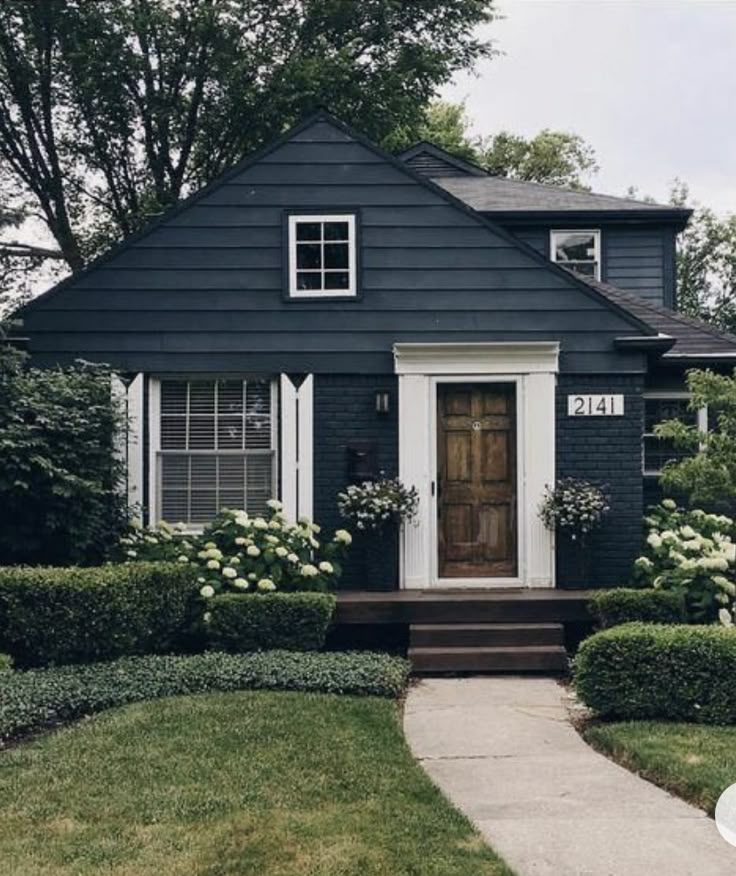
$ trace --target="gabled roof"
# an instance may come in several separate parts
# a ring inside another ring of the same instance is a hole
[[[356,141],[410,178],[471,218],[475,222],[524,253],[529,259],[554,275],[562,277],[573,286],[619,316],[637,332],[647,336],[654,333],[650,326],[636,316],[581,280],[579,276],[550,261],[535,249],[519,239],[489,217],[483,215],[436,181],[417,171],[401,159],[388,153],[368,138],[325,110],[321,109],[292,127],[274,141],[252,155],[248,156],[216,178],[201,190],[195,192],[165,212],[139,231],[121,241],[78,272],[67,277],[26,304],[20,311],[33,309],[42,301],[75,284],[78,280],[99,268],[195,203],[204,198],[224,183],[257,163],[313,124],[326,122]]]
[[[491,175],[477,165],[457,157],[429,141],[421,141],[398,155],[401,160],[445,189],[478,212],[521,218],[527,216],[540,218],[562,213],[569,217],[576,214],[587,218],[589,214],[606,214],[606,218],[644,218],[685,223],[691,214],[689,209],[567,188],[560,186],[517,180]]]
[[[478,165],[453,155],[445,150],[426,140],[422,140],[405,150],[399,153],[397,157],[415,170],[429,177],[435,178],[442,177],[461,177],[474,176],[485,177],[489,174]]]
[[[652,328],[658,335],[673,338],[675,342],[663,356],[664,359],[736,358],[736,336],[697,319],[649,302],[634,294],[588,277],[582,277],[583,281],[609,300],[627,311]]]

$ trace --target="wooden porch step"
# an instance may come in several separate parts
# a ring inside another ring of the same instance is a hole
[[[558,623],[517,624],[511,623],[469,623],[455,624],[446,623],[442,624],[411,624],[409,643],[411,648],[470,647],[529,646],[564,645],[564,626]]]
[[[530,646],[486,647],[413,647],[409,649],[408,655],[414,671],[420,673],[465,672],[510,673],[541,672],[551,674],[563,674],[569,665],[564,647],[557,645]]]

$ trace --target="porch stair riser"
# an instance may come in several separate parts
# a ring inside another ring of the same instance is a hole
[[[466,624],[410,624],[410,639],[408,655],[415,673],[461,672],[514,673],[534,672],[560,675],[566,671],[568,662],[564,644],[564,631],[561,624],[485,624],[470,623]]]

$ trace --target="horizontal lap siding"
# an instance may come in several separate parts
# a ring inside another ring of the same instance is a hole
[[[254,370],[376,373],[393,370],[392,347],[396,342],[505,341],[560,340],[563,366],[571,370],[636,371],[644,367],[640,355],[616,353],[613,338],[637,332],[626,320],[539,263],[508,240],[479,225],[476,220],[328,124],[319,122],[236,176],[218,186],[111,259],[75,280],[74,284],[34,304],[25,315],[32,354],[43,364],[81,356],[130,370],[163,371]],[[325,213],[356,209],[360,218],[360,296],[359,300],[284,301],[283,211],[302,208]]]

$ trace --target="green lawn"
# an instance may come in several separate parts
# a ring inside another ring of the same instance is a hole
[[[592,724],[584,732],[585,738],[594,746],[618,762],[713,814],[717,800],[725,788],[736,782],[736,727],[713,726],[649,721]]]
[[[485,846],[466,820],[449,805],[414,762],[404,742],[394,701],[297,693],[245,692],[183,697],[138,704],[116,710],[0,754],[0,866],[3,876],[188,876],[472,876],[511,876],[511,871]]]

